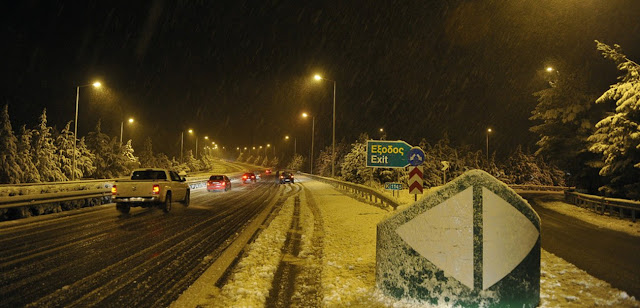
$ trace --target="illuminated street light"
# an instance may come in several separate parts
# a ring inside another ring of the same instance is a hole
[[[492,131],[492,129],[490,128],[487,129],[486,138],[486,153],[487,161],[489,161],[489,135]]]
[[[297,155],[297,138],[294,137],[294,157],[295,155],[296,153]],[[289,135],[285,136],[285,140],[287,140],[287,141],[291,138],[288,136]]]
[[[121,121],[121,127],[120,140],[120,144],[122,144],[123,140],[123,131],[124,121]],[[133,118],[129,118],[128,121],[129,124],[131,124],[135,121],[134,120]]]
[[[77,86],[76,97],[75,115],[74,128],[74,147],[72,161],[73,161],[72,180],[75,180],[76,164],[76,159],[77,141],[78,137],[77,136],[78,110],[79,100],[79,91],[81,87],[93,86],[95,88],[99,88],[101,87],[101,83],[97,81],[95,83]]]
[[[331,176],[334,177],[335,173],[335,132],[336,110],[336,82],[337,81],[324,78],[319,75],[315,75],[314,78],[319,81],[320,80],[324,80],[333,82],[333,121],[332,142],[332,152],[331,159],[332,157],[331,167],[332,165],[331,172]]]
[[[314,146],[314,137],[315,121],[315,117],[312,117],[312,124],[311,141],[311,145],[310,164],[310,174],[313,174],[313,166]],[[303,119],[304,118],[310,117],[308,116],[310,115],[305,112],[303,112],[302,115]]]

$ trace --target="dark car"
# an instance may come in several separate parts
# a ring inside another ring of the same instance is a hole
[[[286,171],[284,171],[280,174],[279,179],[280,184],[283,184],[288,182],[290,183],[294,183],[294,175],[292,172]]]
[[[211,192],[212,191],[227,191],[231,189],[231,182],[229,178],[225,175],[212,175],[207,182],[207,191]]]
[[[246,184],[246,183],[253,182],[255,183],[257,180],[256,175],[253,173],[244,173],[242,177],[242,182]]]

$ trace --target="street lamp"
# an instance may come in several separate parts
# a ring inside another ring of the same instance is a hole
[[[294,157],[295,155],[296,153],[297,155],[297,138],[294,137]],[[285,136],[285,140],[287,140],[287,141],[291,138],[288,136],[289,135]]]
[[[121,125],[120,140],[120,144],[122,144],[123,140],[123,129],[124,121],[121,121]],[[129,124],[131,124],[135,121],[134,120],[133,118],[129,118],[128,121]]]
[[[486,153],[487,161],[489,161],[489,135],[492,131],[492,129],[490,128],[488,128],[486,134]]]
[[[335,131],[336,109],[335,105],[336,97],[336,82],[337,81],[324,78],[319,75],[314,75],[315,80],[324,80],[333,82],[333,122],[332,143],[332,161],[331,165],[332,167],[332,171],[331,176],[334,177],[335,173]]]
[[[311,142],[311,146],[310,165],[310,174],[313,174],[313,166],[314,146],[314,132],[315,122],[315,118],[316,117],[312,116],[312,127]],[[303,118],[307,118],[309,115],[305,112],[303,112],[302,115]]]
[[[75,180],[76,164],[76,163],[77,137],[78,110],[79,100],[79,91],[81,87],[93,86],[95,88],[99,88],[101,87],[101,83],[97,81],[95,83],[77,86],[76,97],[75,111],[74,132],[74,140],[73,161],[72,180]]]

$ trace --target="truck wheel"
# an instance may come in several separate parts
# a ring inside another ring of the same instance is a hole
[[[188,189],[185,196],[185,198],[182,202],[182,204],[186,207],[188,207],[190,203],[190,192]]]
[[[172,205],[171,204],[171,194],[168,193],[166,196],[164,204],[162,206],[162,210],[166,213],[170,212],[171,210]]]
[[[123,214],[128,214],[130,211],[130,206],[128,204],[120,203],[116,203],[116,209]]]

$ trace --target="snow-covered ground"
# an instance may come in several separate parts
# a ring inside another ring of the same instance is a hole
[[[322,305],[326,307],[430,307],[423,303],[408,301],[399,301],[385,296],[375,290],[376,224],[391,212],[387,210],[357,201],[343,194],[327,184],[307,180],[301,177],[300,181],[312,194],[321,214],[323,222],[322,274],[321,283]],[[282,256],[280,251],[290,224],[292,212],[291,197],[284,205],[278,217],[263,231],[255,242],[250,245],[248,253],[235,269],[226,285],[220,291],[214,287],[201,293],[198,301],[189,303],[189,307],[220,307],[224,306],[243,307],[260,307],[264,305],[275,269]],[[595,278],[560,258],[543,250],[541,257],[541,307],[640,307],[640,302],[605,282]],[[309,261],[315,258],[309,237],[313,234],[313,216],[308,201],[309,196],[303,190],[301,198],[300,224],[303,228],[303,246],[298,257]],[[576,213],[575,207],[559,202],[551,202],[544,205],[572,214]],[[605,221],[616,218],[604,217],[591,217],[589,212],[580,213],[581,219],[603,219],[594,222],[605,226],[616,225]],[[638,233],[634,224],[628,230]]]

